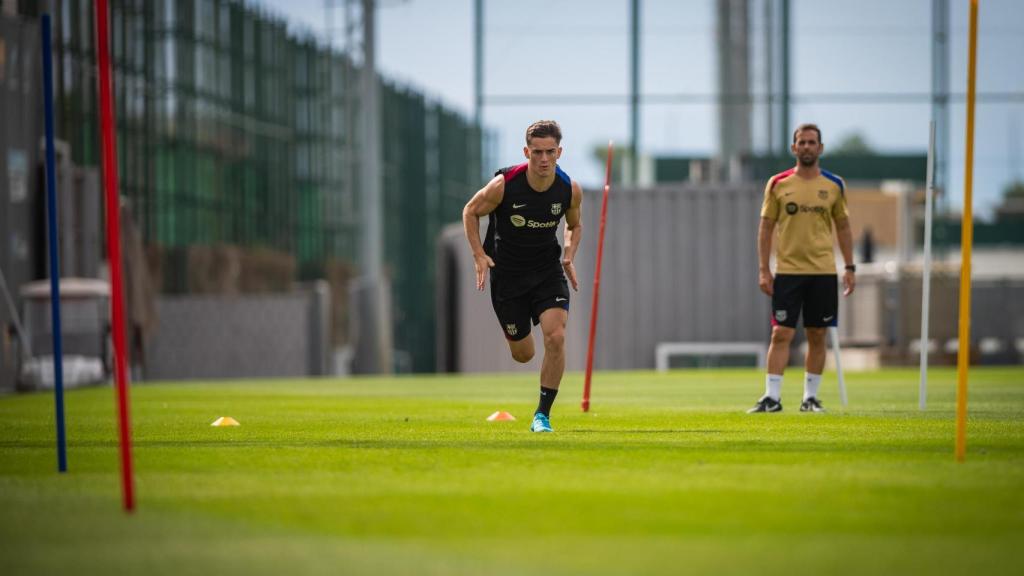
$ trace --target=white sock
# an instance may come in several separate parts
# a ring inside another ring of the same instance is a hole
[[[804,394],[803,400],[805,400],[811,397],[817,397],[822,378],[822,375],[818,374],[805,373]]]
[[[781,397],[781,391],[783,379],[783,375],[779,375],[767,374],[765,382],[765,395],[777,401],[779,401]]]

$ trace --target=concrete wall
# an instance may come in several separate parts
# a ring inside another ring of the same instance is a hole
[[[762,192],[753,186],[708,186],[665,187],[639,191],[622,190],[613,195],[609,204],[595,368],[654,368],[654,348],[659,342],[682,341],[729,342],[763,340],[767,335],[769,301],[757,288],[757,264],[756,241]],[[579,266],[583,277],[592,279],[600,206],[596,193],[587,212],[589,239],[585,242],[586,255]]]
[[[327,373],[329,337],[329,291],[318,283],[314,290],[279,294],[221,296],[198,295],[162,296],[157,301],[158,325],[146,349],[145,379],[250,378],[322,375]]]
[[[655,367],[655,346],[661,342],[762,342],[767,346],[770,329],[770,299],[757,288],[757,231],[762,190],[755,184],[735,185],[678,185],[644,190],[612,190],[609,203],[594,367],[600,369],[642,369]],[[447,228],[439,243],[438,365],[458,372],[539,371],[540,355],[524,367],[512,361],[492,310],[488,293],[475,291],[473,264],[460,224]],[[840,297],[839,328],[841,341],[847,350],[870,351],[876,364],[916,364],[921,312],[921,281],[919,268],[883,263],[859,267],[857,291],[849,298]],[[1021,363],[1024,359],[1024,279],[1012,277],[1009,269],[999,278],[974,278],[972,293],[972,360],[978,363]],[[576,260],[581,290],[573,295],[567,338],[567,369],[578,370],[584,368],[599,227],[600,193],[587,190],[584,202],[584,241]],[[932,277],[930,335],[937,349],[930,359],[935,364],[955,363],[959,265],[936,264]],[[798,336],[793,362],[798,364],[802,337]]]
[[[654,368],[656,343],[670,341],[701,341],[722,342],[767,340],[769,300],[757,288],[756,238],[762,190],[753,186],[702,186],[682,185],[642,190],[613,189],[609,202],[600,297],[599,320],[595,351],[595,368],[608,369]],[[441,237],[439,251],[456,269],[450,276],[455,297],[448,300],[457,310],[453,315],[444,304],[446,293],[439,296],[439,325],[454,318],[454,335],[445,333],[450,327],[439,327],[439,363],[448,350],[442,342],[446,339],[456,343],[454,370],[468,372],[539,370],[540,355],[527,365],[516,364],[509,356],[504,338],[492,311],[488,293],[475,291],[473,264],[460,224],[449,227]],[[575,259],[581,290],[573,294],[567,336],[567,369],[583,369],[591,310],[601,204],[601,191],[585,191],[583,244]]]

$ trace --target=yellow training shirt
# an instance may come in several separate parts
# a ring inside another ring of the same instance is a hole
[[[833,246],[833,221],[846,219],[849,215],[845,195],[845,184],[841,178],[824,170],[815,178],[807,179],[797,176],[795,167],[771,177],[766,186],[761,216],[775,221],[778,238],[776,252],[777,274],[837,274]]]

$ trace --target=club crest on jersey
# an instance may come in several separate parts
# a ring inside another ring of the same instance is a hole
[[[828,198],[828,191],[826,190],[818,190],[818,197],[823,200]]]
[[[509,336],[516,336],[517,332],[517,328],[515,324],[514,323],[512,324],[507,324],[506,327],[506,331]]]
[[[526,219],[522,216],[517,214],[510,217],[511,223],[516,227],[523,227],[526,223]]]
[[[776,310],[775,313],[775,319],[779,322],[784,322],[787,318],[788,315],[786,310]]]
[[[552,215],[557,215],[561,214],[562,208],[562,207],[561,203],[553,203],[551,206],[551,211]]]

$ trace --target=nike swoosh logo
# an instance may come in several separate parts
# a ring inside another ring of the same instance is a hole
[[[823,317],[823,321],[827,322],[833,319],[835,317],[833,316]]]
[[[515,202],[512,206],[513,209],[516,209],[521,208],[527,206],[527,204],[526,203],[520,204],[515,204]]]
[[[556,297],[555,301],[558,302],[567,301],[567,299],[566,298]]]

